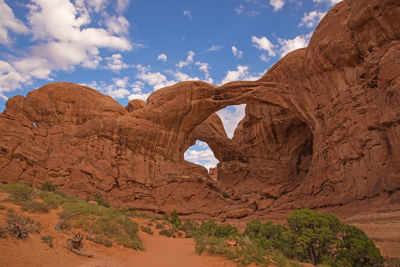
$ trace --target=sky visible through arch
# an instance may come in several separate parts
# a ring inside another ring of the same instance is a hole
[[[262,76],[269,68],[288,52],[306,46],[316,26],[330,8],[341,0],[168,0],[0,0],[0,113],[4,110],[7,99],[16,95],[24,95],[31,90],[53,81],[64,81],[87,85],[111,96],[124,106],[132,99],[146,100],[149,94],[163,87],[187,80],[202,80],[217,85],[237,80],[255,80]],[[218,113],[230,135],[245,112],[243,107],[230,107]],[[197,158],[216,161],[202,144],[191,147],[191,151],[199,151]]]

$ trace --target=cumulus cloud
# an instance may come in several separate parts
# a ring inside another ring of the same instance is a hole
[[[248,70],[248,68],[250,67],[246,66],[239,65],[238,67],[237,65],[237,70],[228,71],[226,74],[226,76],[222,79],[221,84],[223,84],[234,81],[243,80],[251,81],[252,80],[256,80],[258,79],[263,75],[259,73],[257,74],[250,74]]]
[[[154,91],[164,87],[172,85],[176,83],[176,81],[170,80],[168,80],[166,76],[159,72],[154,72],[150,71],[150,67],[143,66],[141,65],[137,65],[136,67],[138,70],[136,77],[137,78],[144,82],[153,87]]]
[[[304,15],[299,25],[299,27],[305,26],[309,28],[311,28],[318,24],[322,18],[326,15],[326,12],[314,11],[312,11],[308,13],[304,13]]]
[[[203,142],[197,140],[196,145],[195,145],[191,147],[185,152],[184,156],[185,160],[201,165],[207,168],[208,169],[212,167],[214,167],[218,164],[218,160],[215,158],[214,154],[207,144]]]
[[[167,55],[163,53],[162,53],[158,55],[157,60],[159,61],[166,62],[167,60]]]
[[[217,113],[221,119],[227,135],[230,138],[232,138],[235,130],[240,121],[242,120],[245,115],[245,110],[246,104],[241,104],[243,105],[230,106],[221,110],[220,109]]]
[[[209,70],[210,67],[208,63],[198,62],[196,62],[195,65],[199,67],[199,70],[204,72],[205,77],[205,81],[209,83],[213,83],[215,81],[211,78]]]
[[[192,77],[185,73],[178,71],[174,73],[174,76],[176,80],[180,82],[185,81],[201,80],[197,77]]]
[[[290,39],[284,39],[278,38],[278,41],[280,45],[280,56],[282,57],[289,53],[290,52],[300,48],[308,47],[307,46],[312,35],[312,33],[308,33],[310,34],[305,34],[294,37],[296,38]]]
[[[121,54],[114,54],[110,57],[106,57],[106,61],[107,63],[106,68],[116,72],[118,72],[123,69],[126,68],[128,68],[128,66],[123,60]]]
[[[275,12],[283,8],[283,7],[285,3],[285,1],[283,0],[270,0],[269,2],[272,7],[273,7]]]
[[[52,80],[51,75],[56,70],[73,70],[77,66],[88,68],[96,68],[102,60],[99,50],[104,48],[122,51],[132,50],[133,45],[127,37],[129,22],[117,11],[116,15],[110,15],[111,9],[104,10],[108,1],[94,0],[89,1],[77,0],[73,2],[69,0],[32,0],[30,4],[25,6],[30,10],[26,16],[30,30],[32,46],[28,48],[28,54],[24,57],[19,57],[9,62],[11,68],[1,74],[8,79],[2,79],[0,86],[0,93],[9,90],[14,90],[35,78]],[[27,32],[26,27],[14,19],[11,10],[4,2],[0,0],[0,8],[2,12],[2,19],[0,19],[0,36],[4,36],[4,29],[20,32]],[[104,20],[93,21],[91,16],[95,12],[100,12]],[[118,0],[117,8],[127,4],[128,0]],[[8,17],[8,25],[2,22],[5,13]],[[94,27],[96,23],[100,27]],[[118,67],[124,67],[123,63]],[[14,77],[15,81],[9,81]]]
[[[243,54],[243,51],[240,50],[234,46],[232,46],[232,52],[235,57],[239,59],[242,58]]]
[[[193,60],[195,53],[193,51],[189,51],[188,54],[188,55],[185,61],[181,61],[176,65],[178,68],[182,68],[189,65],[193,63],[194,59]]]
[[[184,9],[183,14],[188,17],[191,22],[192,20],[191,12],[189,10],[185,10]]]
[[[91,83],[87,84],[82,84],[98,90],[105,94],[109,95],[115,99],[121,99],[126,97],[132,93],[126,88],[129,86],[128,82],[129,78],[127,77],[123,77],[125,78],[113,78],[112,77],[111,82],[107,83],[103,81],[99,83],[95,82],[97,81],[92,81]]]
[[[217,51],[222,49],[222,46],[220,45],[212,45],[211,47],[206,50],[207,51]]]
[[[313,2],[318,3],[328,3],[329,5],[333,5],[337,4],[343,0],[313,0]]]
[[[275,49],[274,46],[267,37],[263,37],[259,38],[253,35],[251,41],[252,39],[253,46],[260,50],[262,50],[267,51],[269,56],[273,57],[277,55],[276,54],[274,50]]]
[[[22,22],[15,18],[14,14],[11,8],[2,0],[0,0],[0,15],[1,13],[0,20],[0,43],[4,44],[8,44],[12,42],[12,41],[8,33],[10,31],[17,33],[27,33],[28,29]]]

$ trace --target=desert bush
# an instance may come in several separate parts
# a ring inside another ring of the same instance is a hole
[[[64,203],[68,201],[69,200],[65,198],[60,195],[61,194],[50,192],[46,192],[45,194],[41,195],[42,200],[43,198],[43,203],[50,209],[56,209]]]
[[[222,193],[223,198],[225,198],[226,199],[231,197],[225,192]]]
[[[46,181],[42,184],[41,189],[43,191],[52,192],[56,192],[58,188],[58,185],[55,184],[50,181]]]
[[[101,193],[97,191],[95,191],[92,196],[92,199],[98,203],[100,205],[105,207],[109,207],[109,203],[106,201]]]
[[[174,232],[175,233],[174,229],[163,229],[158,233],[161,235],[163,235],[169,237],[175,238]]]
[[[107,247],[112,247],[112,241],[109,240],[105,235],[101,234],[100,235],[96,235],[94,239],[93,240],[95,243],[103,245]]]
[[[296,254],[295,257],[301,260],[309,261],[316,265],[325,262],[333,266],[383,266],[384,259],[380,254],[379,250],[363,231],[354,226],[350,226],[343,223],[336,217],[331,214],[321,214],[308,209],[303,209],[295,211],[287,217],[288,225]]]
[[[162,218],[164,219],[170,223],[174,228],[178,228],[182,223],[181,219],[179,218],[179,214],[178,214],[175,209],[170,215],[166,215]]]
[[[141,227],[141,231],[152,235],[155,233],[151,230],[151,228],[143,226]]]
[[[156,229],[163,229],[166,227],[162,224],[158,223],[156,225]]]
[[[41,227],[40,222],[36,222],[30,218],[25,216],[22,217],[14,213],[8,212],[6,216],[6,224],[7,224],[6,228],[9,233],[14,237],[18,239],[27,239],[29,235],[29,233],[40,233],[40,229]]]
[[[6,192],[9,193],[9,199],[12,201],[20,202],[24,201],[31,200],[35,194],[33,188],[26,184],[18,183],[20,184],[4,184],[0,185],[0,188]]]
[[[45,236],[41,236],[42,241],[49,245],[49,247],[53,248],[53,237],[49,235],[43,235]]]
[[[222,255],[234,260],[240,265],[247,265],[253,262],[258,265],[267,266],[271,262],[279,266],[300,266],[294,259],[315,264],[323,264],[334,267],[354,266],[358,267],[365,266],[383,266],[384,259],[374,244],[363,231],[353,226],[346,225],[333,215],[329,214],[321,214],[305,208],[294,212],[287,217],[288,228],[279,225],[275,225],[269,221],[262,223],[258,220],[254,220],[247,223],[246,228],[243,234],[238,234],[237,229],[229,225],[220,226],[213,221],[205,221],[197,228],[193,230],[196,243],[195,251],[199,254],[205,252]]]
[[[5,210],[7,208],[5,206],[0,204],[0,210]]]
[[[32,200],[28,200],[30,201],[26,201],[21,205],[21,209],[24,211],[31,213],[48,213],[49,209],[46,205],[46,204]]]

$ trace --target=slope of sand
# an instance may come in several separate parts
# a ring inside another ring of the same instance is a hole
[[[205,256],[198,256],[194,250],[194,242],[192,239],[178,238],[169,238],[158,234],[158,230],[154,229],[154,236],[139,231],[139,236],[143,241],[146,251],[143,252],[125,248],[114,244],[110,249],[90,241],[84,241],[84,248],[81,250],[86,253],[96,255],[92,258],[88,258],[76,255],[69,251],[66,246],[69,236],[53,229],[59,220],[57,213],[61,210],[52,210],[47,214],[32,214],[21,211],[20,207],[8,202],[1,202],[1,205],[7,208],[12,208],[17,214],[28,216],[33,219],[41,222],[41,234],[30,234],[29,239],[24,241],[14,239],[10,237],[6,239],[0,239],[0,267],[21,267],[58,266],[117,267],[124,266],[147,267],[189,267],[187,266],[200,267],[207,266],[232,267],[237,265],[233,262],[221,257]],[[53,243],[55,245],[51,248],[41,240],[40,235],[50,235],[54,237]],[[0,210],[0,225],[4,225],[7,210]],[[140,225],[144,223],[144,219],[134,219]],[[0,201],[7,196],[4,194],[0,193]]]

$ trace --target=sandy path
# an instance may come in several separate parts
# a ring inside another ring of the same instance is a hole
[[[156,235],[146,235],[148,236],[141,235],[147,250],[143,253],[138,253],[135,257],[135,267],[146,267],[150,266],[159,267],[190,267],[219,266],[224,267],[237,266],[232,262],[220,257],[204,256],[206,255],[198,256],[194,251],[194,241],[191,239],[177,238],[177,239]]]

